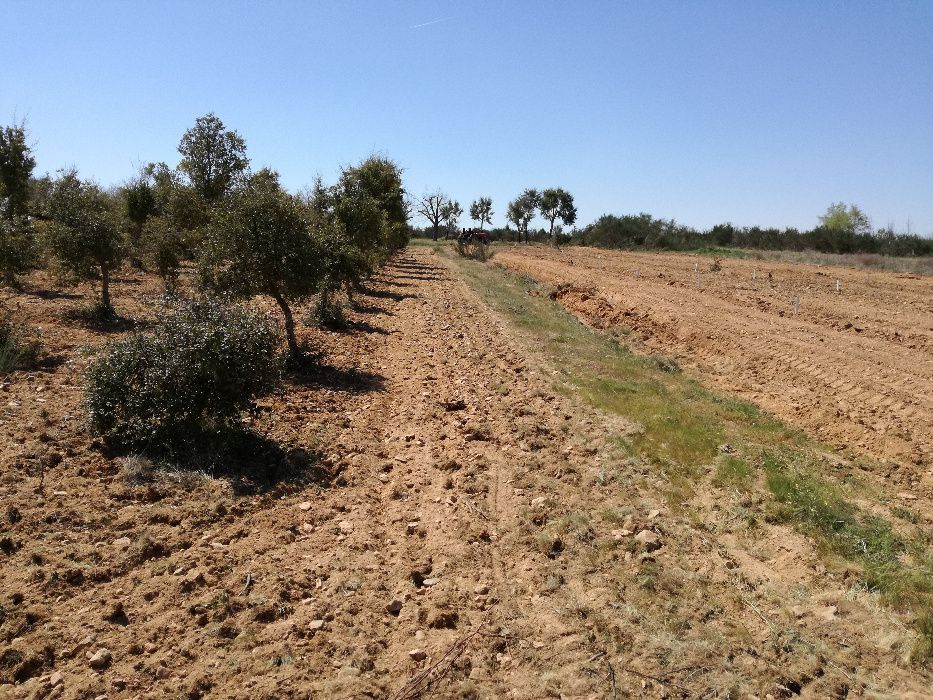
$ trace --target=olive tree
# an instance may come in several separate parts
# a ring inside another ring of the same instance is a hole
[[[109,288],[111,273],[120,265],[125,255],[125,248],[114,201],[95,183],[81,180],[75,170],[63,171],[52,183],[47,202],[48,211],[44,212],[51,221],[47,229],[49,248],[61,268],[76,279],[101,279],[100,308],[109,314],[113,313]]]
[[[533,189],[527,189],[508,204],[507,215],[507,219],[515,225],[519,242],[520,242],[524,233],[526,243],[528,240],[528,228],[531,221],[534,217],[538,207],[539,197],[537,190]]]
[[[376,228],[369,228],[364,231],[355,231],[353,226],[347,225],[347,231],[351,236],[365,238],[370,253],[374,253],[376,263],[381,264],[392,253],[408,244],[410,210],[402,180],[402,170],[395,162],[384,156],[375,155],[368,158],[357,166],[345,169],[340,176],[338,183],[338,196],[343,192],[353,192],[371,201],[381,214],[383,221],[377,233]]]
[[[550,222],[549,238],[553,237],[555,222],[559,218],[565,226],[575,223],[577,213],[572,195],[568,192],[560,188],[548,188],[541,192],[538,202],[538,206],[542,216]]]
[[[122,201],[124,215],[129,225],[129,237],[134,264],[137,264],[140,251],[141,239],[147,220],[158,213],[158,204],[155,191],[151,183],[151,179],[144,168],[141,173],[120,188],[119,193]]]
[[[183,156],[178,169],[187,175],[198,194],[209,203],[214,203],[230,191],[247,170],[249,163],[246,153],[246,142],[236,131],[228,130],[220,119],[211,112],[196,119],[195,126],[185,132],[178,147],[178,151]]]
[[[30,179],[36,163],[26,139],[25,125],[21,123],[0,128],[0,216],[9,220],[26,216],[28,212]]]
[[[483,230],[485,223],[491,223],[491,218],[493,214],[492,209],[492,200],[488,197],[481,197],[470,205],[470,218],[480,223],[480,230]]]
[[[262,170],[252,176],[240,187],[233,191],[216,212],[207,230],[200,260],[200,275],[206,287],[246,298],[258,295],[268,295],[277,303],[283,316],[289,352],[293,359],[299,359],[302,354],[297,341],[291,304],[305,300],[315,292],[318,279],[318,262],[309,227],[309,211],[300,198],[285,191],[279,183],[277,172]]]

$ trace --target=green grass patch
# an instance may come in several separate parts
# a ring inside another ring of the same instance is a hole
[[[744,460],[730,455],[724,455],[718,463],[713,483],[718,486],[737,488],[741,490],[749,490],[753,484],[756,468]]]
[[[636,457],[666,477],[670,487],[665,495],[671,508],[678,509],[701,487],[709,487],[708,468],[715,466],[713,486],[751,491],[765,487],[773,499],[769,520],[785,523],[813,538],[825,554],[842,558],[861,569],[863,582],[889,605],[914,614],[920,638],[912,656],[919,664],[933,658],[933,552],[930,534],[909,539],[898,533],[889,521],[863,511],[847,497],[855,488],[849,484],[833,484],[821,475],[820,454],[828,449],[809,440],[800,430],[779,421],[749,403],[713,392],[656,358],[632,354],[619,334],[597,332],[585,326],[548,297],[549,289],[497,267],[458,257],[448,246],[435,245],[436,253],[451,261],[491,307],[508,319],[543,356],[548,366],[555,369],[556,391],[577,396],[603,412],[620,415],[641,427],[632,434],[609,436],[625,455]],[[721,455],[719,447],[726,442],[734,448]]]

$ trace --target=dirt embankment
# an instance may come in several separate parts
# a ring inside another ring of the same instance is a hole
[[[922,696],[931,678],[903,664],[912,634],[868,595],[851,592],[844,574],[828,573],[806,539],[778,526],[747,542],[726,495],[687,516],[668,512],[657,494],[662,478],[651,465],[614,455],[607,420],[553,393],[537,369],[541,360],[429,252],[417,251],[398,258],[362,301],[353,330],[339,335],[305,330],[303,338],[321,349],[329,370],[316,378],[294,379],[254,415],[254,425],[273,441],[306,450],[319,468],[300,467],[270,484],[193,475],[147,475],[140,464],[102,456],[83,431],[80,411],[82,346],[107,339],[56,320],[57,301],[29,295],[18,300],[43,331],[59,362],[3,380],[1,498],[3,505],[0,600],[0,696],[39,698],[199,698],[416,697],[430,684],[435,697],[500,698],[686,697],[696,695],[849,697]],[[115,286],[117,304],[143,315],[152,280],[136,277]]]
[[[838,447],[849,447],[909,465],[917,486],[933,494],[933,356],[933,278],[891,273],[750,260],[725,259],[715,272],[712,257],[620,252],[581,248],[559,250],[520,246],[501,249],[495,259],[501,265],[550,285],[561,286],[557,296],[564,305],[593,326],[629,330],[650,351],[670,354],[697,370],[711,385],[732,391]]]

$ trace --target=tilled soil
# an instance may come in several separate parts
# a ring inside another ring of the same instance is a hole
[[[628,329],[650,351],[670,354],[699,371],[706,383],[734,392],[840,448],[851,447],[881,458],[915,466],[910,473],[929,497],[933,492],[933,278],[888,272],[751,260],[725,259],[716,272],[712,257],[675,254],[633,253],[581,248],[556,249],[539,246],[512,246],[498,250],[495,261],[506,268],[559,288],[555,296],[562,304],[594,327]]]
[[[650,465],[613,454],[611,438],[629,428],[553,392],[540,356],[429,250],[400,255],[360,299],[346,333],[303,332],[304,340],[321,351],[322,370],[291,377],[284,391],[264,401],[251,418],[253,426],[287,452],[290,467],[265,479],[152,472],[142,460],[106,457],[84,432],[80,405],[83,350],[113,336],[76,329],[55,315],[61,300],[29,295],[16,298],[26,318],[43,322],[43,338],[59,360],[34,373],[18,372],[3,381],[1,495],[3,507],[0,595],[0,696],[83,698],[332,698],[355,697],[565,698],[726,696],[741,697],[924,697],[932,677],[905,662],[913,636],[901,618],[882,608],[872,595],[852,590],[844,572],[828,572],[808,539],[780,526],[746,537],[730,494],[704,495],[687,516],[671,513],[662,504],[663,475]],[[130,275],[115,287],[116,302],[144,317],[151,278]]]

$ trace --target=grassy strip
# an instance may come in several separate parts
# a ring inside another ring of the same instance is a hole
[[[913,657],[920,663],[933,657],[933,551],[929,534],[907,539],[896,532],[889,521],[865,513],[845,498],[841,488],[819,477],[819,453],[827,451],[791,427],[767,415],[753,405],[712,392],[671,368],[670,359],[634,355],[614,336],[589,329],[547,297],[547,290],[532,280],[457,255],[441,245],[436,252],[454,262],[466,280],[492,308],[510,320],[540,350],[559,376],[558,388],[579,395],[596,408],[638,422],[639,430],[618,440],[621,446],[632,455],[655,466],[667,476],[672,486],[666,496],[671,508],[678,508],[692,496],[712,465],[716,466],[713,485],[748,490],[766,487],[774,498],[767,519],[786,523],[815,538],[825,551],[859,566],[865,586],[880,593],[883,600],[897,609],[914,612],[920,637]]]

